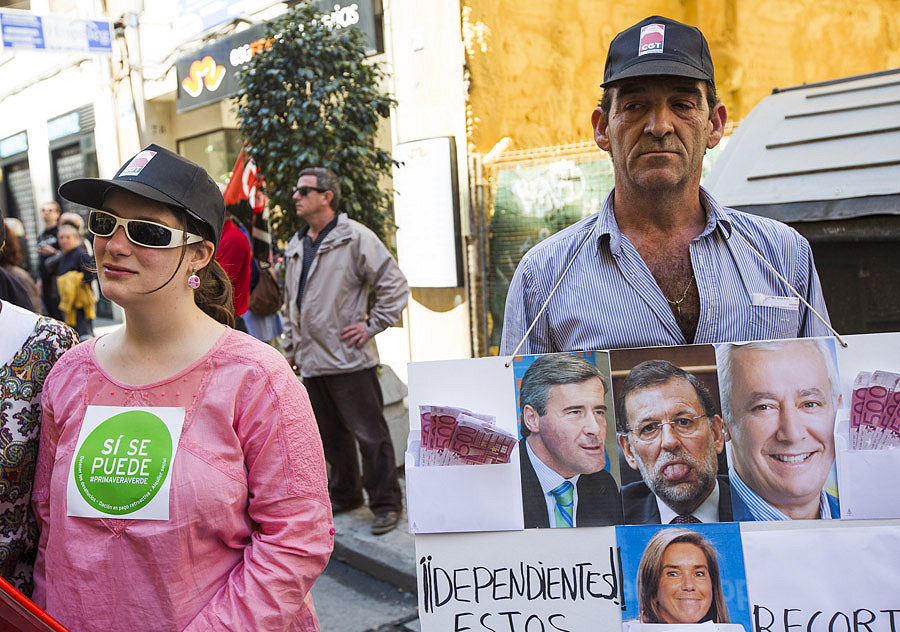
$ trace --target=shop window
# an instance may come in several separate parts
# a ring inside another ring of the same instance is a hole
[[[218,182],[225,182],[230,176],[243,142],[240,131],[235,129],[222,129],[212,132],[181,140],[177,144],[178,153],[206,169],[212,178]]]
[[[29,165],[26,159],[10,164],[4,165],[0,173],[5,201],[5,210],[8,216],[17,218],[22,222],[25,232],[25,238],[19,240],[23,256],[23,263],[28,271],[36,274],[38,257],[35,248],[36,238],[44,228],[36,222]]]

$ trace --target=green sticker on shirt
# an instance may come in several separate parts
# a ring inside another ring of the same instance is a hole
[[[98,510],[118,515],[134,512],[149,503],[158,493],[171,465],[173,449],[173,442],[165,423],[158,417],[144,410],[134,410],[116,415],[103,422],[88,435],[75,457],[75,479],[78,490],[86,502]]]
[[[70,467],[67,485],[67,515],[87,517],[115,517],[165,520],[169,518],[169,493],[177,448],[185,416],[185,409],[180,407],[111,407],[91,405],[87,407]]]

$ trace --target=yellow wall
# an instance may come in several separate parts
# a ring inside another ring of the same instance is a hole
[[[715,66],[718,91],[731,120],[740,121],[774,87],[784,87],[900,67],[900,0],[684,0],[680,1],[614,0],[463,0],[463,33],[470,76],[469,138],[473,151],[486,153],[505,135],[512,139],[510,150],[591,140],[589,116],[599,97],[606,52],[614,34],[650,15],[659,14],[698,26],[708,39]]]

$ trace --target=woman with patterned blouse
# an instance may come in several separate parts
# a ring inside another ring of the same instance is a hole
[[[32,574],[38,539],[38,529],[30,504],[42,414],[40,402],[44,381],[53,365],[62,354],[79,341],[73,330],[58,321],[39,315],[0,299],[0,388],[3,392],[0,396],[0,575],[28,596],[33,588]],[[5,231],[0,217],[0,244],[4,242]]]

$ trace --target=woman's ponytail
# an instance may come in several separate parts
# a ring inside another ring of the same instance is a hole
[[[194,299],[197,306],[208,315],[217,321],[233,328],[235,324],[235,317],[233,305],[233,287],[228,275],[218,262],[213,259],[208,265],[195,272],[200,279],[200,285],[194,292]]]

